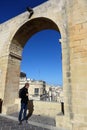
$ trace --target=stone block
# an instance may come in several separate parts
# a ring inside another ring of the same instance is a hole
[[[10,114],[14,113],[18,111],[18,104],[13,104],[11,105],[7,105],[9,106],[3,105],[2,108],[2,113],[5,114]]]

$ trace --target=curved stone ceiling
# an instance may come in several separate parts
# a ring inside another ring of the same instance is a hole
[[[21,44],[22,47],[24,47],[24,46],[30,37],[31,37],[36,33],[42,30],[47,29],[52,29],[58,31],[59,31],[58,26],[51,20],[47,18],[39,17],[40,18],[35,18],[25,23],[23,23],[25,24],[21,26],[16,33],[13,38],[12,43],[15,43],[13,42],[14,40]]]

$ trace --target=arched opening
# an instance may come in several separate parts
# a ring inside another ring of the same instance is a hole
[[[30,83],[29,94],[31,99],[38,100],[55,102],[59,102],[63,100],[62,91],[62,66],[61,49],[61,45],[59,42],[59,40],[61,37],[59,32],[54,30],[49,29],[51,30],[46,29],[46,30],[41,31],[32,36],[29,40],[24,47],[22,56],[21,69],[22,72],[26,73],[26,75],[25,77],[21,76],[20,81],[20,88],[24,86],[25,82],[29,82]],[[50,99],[50,95],[51,93],[51,97]]]
[[[12,42],[12,44],[14,40],[15,41],[16,40],[23,48],[24,46],[30,37],[34,35],[32,34],[34,34],[42,30],[47,29],[53,29],[59,32],[60,32],[59,29],[55,23],[51,20],[46,18],[40,17],[38,18],[36,18],[31,20],[27,22],[21,27],[20,26],[20,30],[19,28],[18,30],[13,38]]]
[[[52,29],[57,31],[60,32],[58,26],[51,20],[47,18],[39,17],[40,18],[36,18],[31,20],[27,22],[18,29],[13,38],[11,42],[11,44],[9,50],[10,50],[8,62],[8,66],[7,77],[6,82],[5,95],[4,99],[5,99],[4,103],[7,104],[9,103],[10,104],[14,103],[16,98],[18,97],[19,82],[20,72],[20,65],[22,57],[22,51],[27,41],[36,33],[46,29]],[[9,90],[13,91],[15,93],[13,93],[8,97]],[[13,76],[10,81],[10,75],[14,75]]]

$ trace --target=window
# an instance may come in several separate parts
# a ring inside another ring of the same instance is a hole
[[[39,95],[39,88],[35,88],[34,90],[34,94],[37,95]]]

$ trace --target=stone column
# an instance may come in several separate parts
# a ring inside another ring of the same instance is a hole
[[[5,84],[6,79],[7,67],[8,59],[8,55],[2,55],[4,56],[0,56],[0,97],[3,101],[4,100],[4,96]]]
[[[70,45],[69,43],[70,49],[70,60],[71,74],[71,78],[72,96],[72,106],[71,119],[72,129],[75,130],[86,130],[87,128],[87,1],[85,0],[74,0],[72,1],[70,0],[68,4],[68,0],[67,1],[68,5],[67,7],[68,19],[69,37]]]
[[[5,113],[12,113],[18,110],[18,106],[19,105],[15,104],[15,99],[19,98],[18,97],[19,84],[20,70],[20,57],[16,56],[17,55],[10,54],[8,58],[8,64],[6,77],[5,86],[4,95],[3,104],[3,108],[2,112]]]
[[[20,74],[20,66],[21,58],[22,48],[20,44],[18,43],[16,42],[18,41],[12,41],[12,42],[9,48],[9,53],[7,63],[7,67],[5,81],[4,95],[3,100],[3,113],[11,113],[15,111],[17,111],[17,105],[15,105],[15,99],[19,98],[18,97],[19,84]]]
[[[66,38],[62,38],[60,41],[62,46],[62,61],[63,75],[63,86],[64,100],[64,116],[62,112],[61,116],[60,113],[56,118],[56,125],[59,126],[63,127],[64,128],[71,129],[72,126],[71,126],[70,122],[72,110],[72,96],[71,81],[71,77],[70,62],[70,57],[69,42],[67,36]]]
[[[10,54],[8,60],[7,77],[6,75],[6,85],[5,89],[4,102],[5,105],[9,104],[13,104],[15,102],[15,98],[18,98],[18,92],[19,84],[20,70],[20,57],[15,56],[17,55]]]

